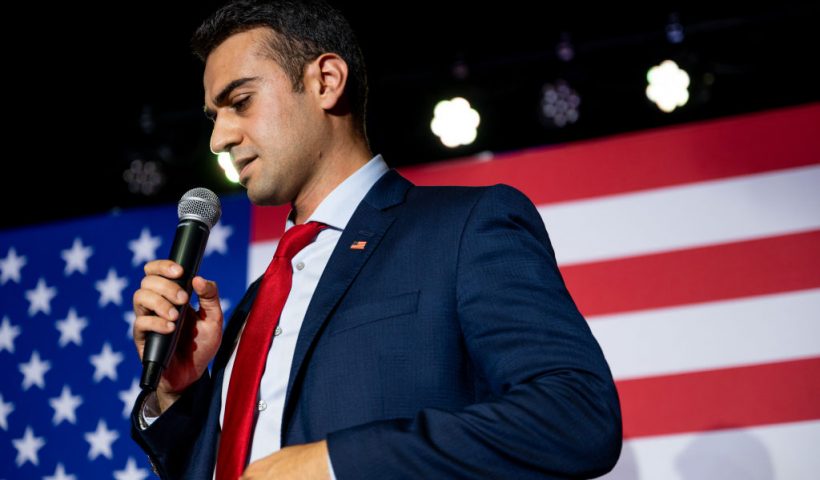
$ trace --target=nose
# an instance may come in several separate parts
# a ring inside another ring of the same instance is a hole
[[[221,115],[215,119],[210,141],[210,149],[215,154],[222,152],[229,152],[232,147],[240,144],[242,139],[240,129],[236,121],[231,118],[226,118],[226,115]]]

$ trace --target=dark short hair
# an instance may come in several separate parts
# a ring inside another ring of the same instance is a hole
[[[251,0],[230,1],[202,23],[193,36],[191,43],[195,54],[204,61],[212,51],[230,36],[259,27],[269,27],[276,33],[270,36],[270,55],[288,75],[295,92],[304,92],[303,77],[305,66],[324,53],[335,53],[344,59],[348,66],[348,76],[345,93],[356,127],[365,136],[365,117],[368,87],[364,60],[359,44],[348,22],[339,11],[322,0],[295,1],[289,0],[256,1]]]

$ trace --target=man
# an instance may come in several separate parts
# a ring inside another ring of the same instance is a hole
[[[253,283],[223,332],[216,284],[197,276],[192,286],[200,298],[200,312],[189,320],[178,349],[155,394],[140,394],[132,414],[133,435],[164,478],[236,478],[227,465],[238,461],[243,478],[585,478],[608,472],[618,458],[622,441],[618,396],[602,353],[562,283],[542,220],[529,200],[512,187],[415,187],[369,151],[364,125],[366,82],[361,54],[346,20],[324,3],[281,1],[268,4],[241,2],[225,6],[199,28],[194,43],[204,61],[205,110],[214,121],[211,150],[230,152],[251,201],[260,205],[292,205],[285,232],[313,224],[322,227],[291,259],[292,285],[280,313],[266,314],[271,296],[265,279]],[[171,333],[177,320],[174,307],[189,301],[173,280],[182,273],[170,261],[148,262],[146,276],[134,297],[134,339],[141,357],[146,332]],[[229,408],[250,373],[237,366],[251,356],[264,363],[264,375],[252,384],[254,413],[251,433],[234,436],[235,420],[247,410]],[[247,331],[278,320],[278,328],[264,348],[242,348],[256,340]]]

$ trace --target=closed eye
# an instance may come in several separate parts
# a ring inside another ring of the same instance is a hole
[[[249,105],[249,104],[251,97],[252,96],[248,95],[233,103],[232,107],[235,111],[240,112],[246,110]]]
[[[248,108],[250,100],[250,95],[239,98],[239,100],[231,104],[231,108],[240,113],[244,111]],[[204,112],[207,118],[213,123],[215,123],[217,115],[216,111],[205,108]]]
[[[229,105],[237,111],[241,111],[247,108],[247,103],[249,99],[250,95],[241,98],[238,102],[230,103],[227,101],[236,90],[244,85],[258,81],[260,77],[244,77],[232,81],[220,91],[220,92],[213,100],[213,104],[217,106]],[[214,124],[217,117],[216,111],[208,108],[206,103],[204,110],[205,114]]]

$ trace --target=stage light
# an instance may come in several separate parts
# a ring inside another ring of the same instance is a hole
[[[473,143],[477,136],[477,128],[480,123],[480,114],[472,108],[467,100],[461,97],[457,97],[452,99],[439,102],[434,109],[434,117],[431,123],[431,129],[444,145],[450,148]]]
[[[157,162],[153,161],[145,161],[139,158],[132,161],[131,162],[128,170],[124,171],[123,178],[128,185],[129,191],[133,193],[137,193],[148,196],[154,195],[165,182],[164,176]]]
[[[556,56],[561,60],[565,62],[569,62],[574,58],[575,52],[574,47],[571,41],[570,35],[567,33],[562,33],[559,41],[556,47]]]
[[[686,104],[689,98],[688,87],[690,83],[690,78],[686,71],[679,68],[675,62],[670,60],[666,60],[659,65],[652,67],[647,74],[647,82],[646,95],[652,101],[663,111],[667,113],[672,112],[675,108],[680,107]]]
[[[549,126],[564,127],[569,124],[575,123],[579,117],[579,108],[581,101],[580,95],[564,80],[557,80],[556,82],[545,84],[542,90],[541,103],[541,107],[542,121]]]
[[[220,152],[217,156],[218,163],[223,170],[227,179],[233,183],[239,183],[239,175],[234,166],[231,160],[230,153],[226,152]]]
[[[666,26],[666,36],[668,41],[673,44],[679,44],[683,42],[684,38],[684,30],[682,25],[679,20],[679,17],[677,13],[672,13],[669,17],[669,21]]]

